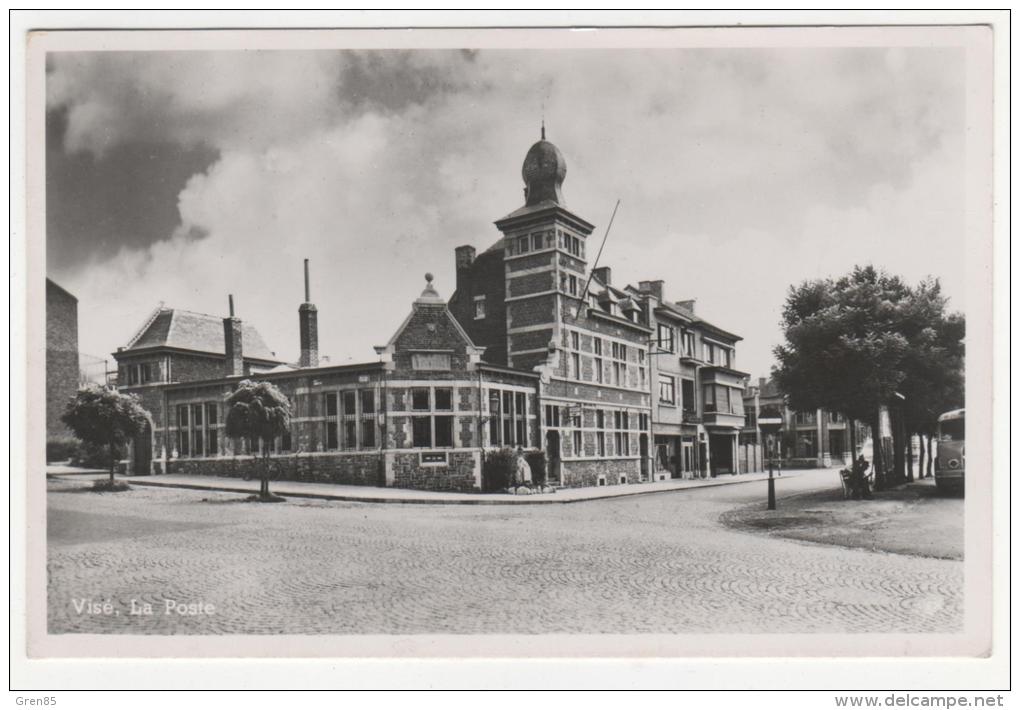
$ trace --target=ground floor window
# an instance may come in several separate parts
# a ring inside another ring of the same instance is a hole
[[[813,458],[817,457],[818,451],[818,445],[817,432],[813,430],[809,431],[801,431],[796,433],[795,454],[795,458]]]
[[[527,448],[529,444],[528,429],[528,398],[526,393],[507,390],[488,389],[488,403],[489,445],[495,447],[514,447],[519,446]],[[547,421],[551,415],[547,407]]]
[[[325,414],[325,447],[326,451],[375,448],[377,444],[376,403],[375,389],[351,389],[338,392],[328,392],[323,395],[323,410]],[[430,392],[426,388],[425,392],[426,410],[430,405],[431,399]],[[418,395],[416,390],[413,395],[417,404]]]
[[[416,448],[450,448],[454,446],[453,437],[453,427],[454,417],[445,415],[435,415],[433,416],[417,416],[412,418],[412,445]]]
[[[198,457],[215,456],[220,453],[220,430],[218,404],[214,402],[177,405],[177,449],[179,457]]]

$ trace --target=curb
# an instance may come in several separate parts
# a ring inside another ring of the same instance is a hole
[[[510,497],[506,500],[480,499],[432,499],[369,497],[347,494],[316,493],[308,492],[277,492],[276,495],[293,498],[330,500],[363,503],[417,505],[544,505],[585,503],[609,499],[682,492],[736,484],[764,482],[768,479],[742,479],[735,476],[735,479],[701,484],[697,486],[659,490],[648,490],[614,493],[592,498],[563,499],[545,498],[534,496]],[[179,489],[248,494],[255,492],[251,489],[226,486],[211,487],[185,483],[171,483],[140,480],[136,478],[125,478],[127,482],[133,485]]]

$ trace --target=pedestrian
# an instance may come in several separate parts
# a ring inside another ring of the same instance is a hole
[[[524,455],[523,448],[518,446],[516,454],[516,473],[515,477],[517,485],[526,485],[530,487],[532,483],[532,474],[531,469]]]
[[[854,462],[852,466],[852,474],[853,496],[854,500],[865,499],[871,499],[872,495],[870,489],[869,481],[866,473],[871,464],[861,454]]]

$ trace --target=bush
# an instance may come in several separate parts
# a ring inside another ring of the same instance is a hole
[[[525,458],[531,469],[533,485],[545,485],[547,477],[546,464],[546,459],[544,451],[540,451],[529,452],[525,454]]]
[[[48,438],[46,446],[46,459],[47,463],[69,461],[74,458],[80,443],[78,440],[72,437]]]
[[[511,484],[515,467],[515,452],[507,447],[493,452],[485,452],[482,465],[482,492],[492,492],[504,490]]]

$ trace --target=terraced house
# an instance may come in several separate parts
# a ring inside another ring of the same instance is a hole
[[[654,439],[653,474],[656,481],[671,478],[699,478],[727,473],[742,473],[754,470],[740,454],[738,435],[744,424],[743,387],[748,374],[736,369],[736,345],[742,339],[696,315],[694,300],[671,301],[664,296],[665,283],[661,280],[639,282],[637,288],[630,287],[629,292],[641,305],[654,336],[648,357],[653,388],[652,426]]]
[[[231,315],[222,318],[160,308],[117,354],[122,388],[140,393],[153,419],[133,447],[130,465],[136,473],[159,472],[236,475],[252,453],[246,444],[223,437],[224,400],[242,378],[255,377],[273,382],[289,397],[295,410],[290,433],[273,443],[280,475],[292,479],[447,490],[469,490],[481,488],[483,461],[490,452],[506,447],[545,452],[547,480],[559,486],[625,485],[654,480],[655,472],[676,476],[736,472],[736,433],[743,424],[741,392],[743,373],[734,369],[736,336],[694,316],[693,304],[664,301],[661,282],[641,282],[638,288],[615,286],[609,267],[588,267],[593,224],[568,209],[561,193],[567,165],[559,148],[541,139],[528,150],[523,165],[525,204],[494,222],[499,234],[481,253],[471,244],[455,249],[456,289],[447,303],[429,282],[389,341],[376,349],[379,361],[339,367],[318,362],[318,310],[310,301],[306,262],[305,301],[299,307],[300,362],[281,362],[252,327]]]

